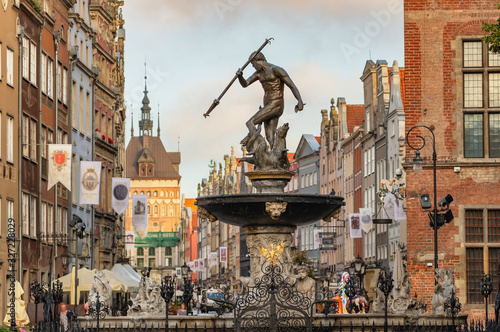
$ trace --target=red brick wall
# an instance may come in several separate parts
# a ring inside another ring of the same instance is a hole
[[[438,201],[448,193],[455,197],[451,208],[456,220],[438,230],[439,268],[455,268],[455,280],[463,311],[474,315],[484,313],[484,305],[466,305],[466,294],[463,250],[462,245],[463,239],[460,234],[463,217],[459,213],[459,207],[466,205],[490,205],[499,204],[500,195],[498,171],[496,167],[482,163],[464,162],[462,152],[461,97],[456,96],[461,90],[460,58],[456,53],[461,44],[461,37],[467,36],[482,37],[481,21],[495,22],[500,15],[497,9],[498,0],[407,1],[404,5],[405,67],[405,92],[406,132],[414,125],[425,125],[432,128],[436,138],[436,147],[438,163],[437,174],[437,195]],[[434,233],[429,224],[429,218],[420,208],[420,195],[427,192],[433,200],[433,175],[432,168],[425,168],[423,172],[417,175],[408,169],[411,165],[407,165],[407,210],[408,270],[410,272],[413,286],[412,293],[416,291],[420,300],[422,289],[422,276],[424,281],[423,287],[424,299],[430,311],[434,285],[434,266],[426,266],[434,261]],[[417,132],[427,137],[427,145],[422,151],[422,156],[427,163],[431,165],[432,147],[430,133],[423,130]],[[413,160],[415,152],[406,146],[406,162]],[[416,146],[421,142],[413,134],[410,143]],[[460,167],[460,172],[454,172],[454,167]]]

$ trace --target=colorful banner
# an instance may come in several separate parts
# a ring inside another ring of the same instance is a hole
[[[360,221],[360,214],[358,213],[350,213],[349,216],[350,234],[350,238],[362,238],[362,235]]]
[[[127,210],[129,203],[130,179],[126,178],[112,178],[112,207],[117,214],[121,214]]]
[[[210,268],[211,267],[217,266],[218,260],[218,253],[216,252],[210,252],[209,255],[209,260],[208,264]]]
[[[373,226],[372,213],[372,209],[370,208],[361,208],[359,209],[361,224],[362,230],[366,233],[372,230]]]
[[[80,187],[79,204],[99,204],[100,183],[101,167],[101,161],[81,161],[80,166]]]
[[[132,224],[135,228],[137,235],[142,239],[146,238],[148,231],[148,218],[147,207],[148,195],[132,195]]]
[[[72,151],[71,153],[72,145],[70,144],[48,144],[48,167],[48,177],[47,190],[51,189],[57,182],[59,182],[71,191],[71,161]]]
[[[227,262],[227,247],[220,247],[220,262]]]

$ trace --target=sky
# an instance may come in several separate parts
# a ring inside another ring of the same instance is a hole
[[[403,0],[130,0],[126,0],[123,9],[126,33],[125,48],[125,102],[127,107],[126,142],[130,141],[130,129],[132,120],[136,137],[139,133],[140,110],[144,87],[144,77],[146,73],[155,136],[160,122],[160,137],[168,152],[181,152],[181,192],[188,198],[197,197],[197,184],[209,175],[211,159],[223,164],[225,154],[230,154],[233,146],[237,158],[242,156],[240,141],[247,133],[245,122],[262,106],[263,90],[258,82],[244,89],[236,80],[209,117],[203,118],[204,114],[252,53],[262,45],[267,37],[275,39],[262,50],[269,62],[285,69],[297,87],[305,104],[304,111],[297,113],[293,112],[297,101],[285,86],[285,109],[279,124],[288,123],[287,148],[294,153],[302,134],[320,135],[321,109],[329,109],[331,98],[345,97],[347,104],[363,104],[363,88],[360,78],[367,60],[386,60],[390,66],[396,59],[400,67],[404,67]],[[242,73],[246,79],[255,71],[250,64]]]

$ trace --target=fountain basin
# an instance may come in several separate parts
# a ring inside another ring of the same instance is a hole
[[[204,209],[212,216],[220,221],[237,226],[303,226],[325,218],[328,222],[330,217],[335,217],[335,215],[345,203],[343,198],[337,196],[313,194],[315,195],[297,194],[254,193],[253,194],[222,195],[198,197],[196,202],[197,206]]]

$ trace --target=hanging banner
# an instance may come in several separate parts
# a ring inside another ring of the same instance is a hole
[[[373,226],[372,213],[372,209],[370,208],[361,208],[359,209],[361,224],[362,230],[366,233],[372,230]]]
[[[195,272],[199,272],[199,262],[200,261],[196,260],[194,262],[194,269],[192,269],[194,273]]]
[[[205,267],[204,264],[204,259],[202,258],[200,259],[198,259],[198,272],[203,272]]]
[[[72,151],[71,153],[72,145],[70,144],[48,144],[48,153],[49,157],[47,162],[48,164],[48,177],[47,190],[51,189],[58,181],[63,185],[70,191],[72,190],[71,185],[71,159]]]
[[[314,229],[313,231],[314,239],[313,246],[313,250],[315,249],[319,249],[322,243],[322,230],[320,229]]]
[[[135,247],[135,236],[133,231],[125,231],[125,250],[133,250]]]
[[[146,238],[148,231],[148,222],[147,205],[148,195],[132,195],[132,224],[135,228],[136,234],[142,239]]]
[[[129,203],[130,179],[126,178],[112,178],[112,207],[117,214],[121,214],[127,210]]]
[[[394,203],[394,220],[396,221],[405,220],[407,219],[405,210],[404,209],[404,201],[401,199],[395,198]]]
[[[383,205],[383,218],[385,219],[389,219],[394,220],[394,214],[396,202],[396,197],[391,193],[387,193],[384,198]]]
[[[176,275],[179,279],[182,278],[182,272],[181,267],[176,267],[175,275],[176,273]]]
[[[208,261],[209,267],[211,267],[217,266],[218,257],[218,253],[216,252],[210,252],[209,255],[209,263]]]
[[[220,247],[220,262],[227,262],[227,247]]]
[[[79,204],[99,204],[100,183],[101,167],[101,162],[97,161],[80,161],[80,187]]]
[[[350,238],[362,238],[362,235],[360,221],[360,214],[358,213],[350,213],[349,216],[350,234]]]

